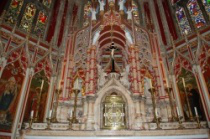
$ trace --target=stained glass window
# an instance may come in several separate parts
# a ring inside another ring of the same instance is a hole
[[[89,21],[91,20],[89,20],[91,16],[91,3],[89,0],[88,3],[85,5],[84,10],[84,25],[82,26],[88,26],[89,25]]]
[[[53,0],[43,0],[43,4],[47,7],[50,8],[52,1]]]
[[[34,4],[30,3],[28,4],[27,4],[24,14],[22,18],[20,28],[21,28],[26,31],[30,31],[34,17],[36,12],[36,8]]]
[[[45,11],[40,11],[38,17],[36,25],[34,32],[37,36],[43,36],[45,30],[47,19],[47,15]]]
[[[194,22],[196,27],[199,28],[205,25],[206,23],[203,16],[199,6],[198,5],[197,0],[189,0],[188,4],[187,5],[188,8],[192,18]]]
[[[8,10],[5,16],[5,22],[12,24],[16,23],[18,17],[23,4],[23,0],[12,0]]]
[[[176,11],[176,15],[181,31],[181,32],[187,34],[191,32],[191,29],[188,21],[185,15],[184,9],[181,7],[177,7]]]
[[[210,13],[210,1],[208,0],[202,0],[206,10],[209,15]]]
[[[138,24],[139,26],[140,21],[139,20],[139,16],[138,7],[134,1],[132,0],[132,6],[133,12],[133,16],[135,24]]]

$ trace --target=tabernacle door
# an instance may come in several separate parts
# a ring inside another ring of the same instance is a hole
[[[106,97],[104,102],[103,105],[103,129],[117,130],[124,129],[126,128],[125,107],[125,103],[122,97],[123,96],[119,96],[115,93],[110,94],[112,95]]]

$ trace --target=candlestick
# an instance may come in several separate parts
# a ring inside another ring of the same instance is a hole
[[[169,83],[167,79],[166,80],[166,87],[169,88]]]
[[[51,124],[51,118],[46,118],[47,122],[47,128],[44,130],[51,130],[50,126]]]
[[[180,116],[179,108],[177,106],[176,108],[178,116]]]
[[[44,80],[42,80],[40,91],[42,92],[43,87],[44,83]]]
[[[152,79],[150,79],[150,87],[153,88],[152,83]]]
[[[183,127],[182,122],[183,116],[178,116],[178,119],[179,125],[178,129],[184,129],[184,125]]]
[[[58,89],[61,90],[61,80],[59,83]]]
[[[29,122],[29,127],[26,129],[32,129],[32,125],[34,120],[33,117],[30,117]]]
[[[69,117],[72,117],[72,110],[70,108],[69,113]]]
[[[50,110],[49,114],[49,118],[51,118],[52,114],[52,110]]]
[[[32,109],[30,117],[33,118],[34,112]]]
[[[55,95],[56,99],[55,98],[56,101],[54,105],[53,106],[53,113],[52,111],[53,115],[52,113],[52,118],[51,122],[54,123],[58,123],[57,116],[57,111],[59,103],[59,95],[61,94],[62,90],[60,89],[56,89]]]
[[[186,88],[185,81],[185,79],[183,77],[182,80],[184,88]]]
[[[80,90],[79,85],[79,79],[77,78],[74,83],[74,89],[76,90]]]
[[[197,123],[197,128],[199,128],[200,130],[201,126],[200,120],[198,114],[197,116],[196,114],[195,119]],[[195,108],[196,108],[196,107],[195,106]]]
[[[195,106],[194,108],[196,117],[197,116],[198,116],[197,108]]]
[[[156,109],[155,107],[155,113],[158,118],[158,116],[157,107]]]

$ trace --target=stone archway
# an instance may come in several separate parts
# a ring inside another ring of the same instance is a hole
[[[96,130],[100,130],[102,127],[102,113],[103,115],[102,108],[102,103],[105,97],[109,95],[113,92],[115,92],[120,95],[125,99],[126,105],[126,127],[127,129],[131,129],[133,124],[134,124],[135,115],[134,114],[134,104],[129,91],[116,80],[115,79],[111,79],[115,82],[118,82],[114,85],[113,86],[113,82],[109,82],[110,84],[110,86],[107,85],[100,90],[97,94],[98,95],[94,105],[94,116],[95,126],[98,127]]]

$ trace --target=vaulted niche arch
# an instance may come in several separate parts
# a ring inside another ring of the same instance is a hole
[[[100,36],[98,41],[99,43],[98,63],[104,70],[104,71],[109,73],[111,70],[111,51],[110,47],[112,44],[115,48],[114,53],[114,59],[117,73],[118,72],[122,72],[122,69],[124,69],[126,65],[128,60],[127,61],[126,46],[126,39],[124,30],[119,26],[115,25],[108,25],[107,27],[106,25],[100,33]]]

